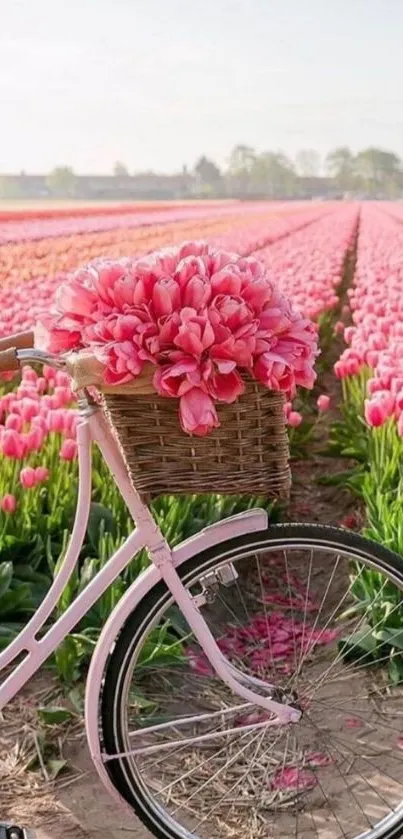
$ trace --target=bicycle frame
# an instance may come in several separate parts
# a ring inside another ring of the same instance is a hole
[[[152,566],[139,576],[116,606],[102,632],[92,660],[87,686],[87,709],[98,705],[94,700],[94,686],[120,628],[130,613],[150,588],[160,580],[164,580],[216,673],[231,689],[245,700],[272,712],[275,716],[274,724],[296,722],[301,714],[298,710],[258,694],[245,684],[268,690],[274,686],[247,677],[231,665],[221,653],[200,611],[182,583],[176,568],[193,555],[208,547],[240,534],[264,530],[267,526],[267,513],[262,510],[249,511],[209,527],[197,535],[171,550],[150,511],[131,484],[118,443],[100,407],[84,398],[81,402],[80,419],[77,432],[79,467],[79,485],[76,517],[66,555],[50,589],[40,607],[17,637],[0,655],[0,673],[20,656],[24,656],[0,686],[0,708],[12,699],[128,564],[137,552],[146,547],[152,562]],[[97,443],[135,523],[135,529],[107,563],[58,620],[39,639],[37,636],[52,612],[77,562],[85,536],[91,503],[91,455],[93,442]]]

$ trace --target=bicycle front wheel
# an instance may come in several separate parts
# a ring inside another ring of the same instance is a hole
[[[302,718],[294,725],[270,726],[270,715],[233,694],[214,674],[163,582],[156,585],[129,617],[112,651],[106,669],[101,706],[101,729],[108,771],[115,786],[154,835],[166,839],[259,839],[396,839],[403,836],[402,780],[403,776],[402,658],[403,640],[403,560],[389,550],[349,532],[315,525],[279,525],[261,533],[242,536],[218,545],[192,558],[179,569],[188,591],[197,601],[222,651],[237,668],[276,687],[284,700],[301,708]]]

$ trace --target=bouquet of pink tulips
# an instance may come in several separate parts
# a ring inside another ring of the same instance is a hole
[[[317,327],[309,320],[301,316],[273,283],[263,265],[256,259],[214,249],[205,243],[190,242],[174,248],[162,250],[144,258],[110,260],[98,259],[72,274],[57,292],[53,312],[43,319],[36,334],[36,345],[53,352],[86,349],[103,365],[104,384],[120,386],[131,382],[153,367],[153,385],[158,395],[178,400],[181,427],[187,433],[203,436],[219,425],[216,402],[233,403],[245,390],[244,376],[249,375],[269,389],[282,392],[289,398],[293,398],[297,386],[312,388],[315,378],[313,366],[317,353]]]

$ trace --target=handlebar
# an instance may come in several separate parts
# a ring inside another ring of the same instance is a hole
[[[15,349],[17,350],[34,348],[34,335],[33,331],[22,332],[16,333],[6,338],[0,338],[0,353],[4,351]]]
[[[57,369],[65,369],[67,364],[66,359],[62,356],[56,355],[34,348],[34,332],[21,332],[13,335],[7,338],[0,339],[0,372],[10,372],[19,370],[22,363],[35,363],[46,364]]]

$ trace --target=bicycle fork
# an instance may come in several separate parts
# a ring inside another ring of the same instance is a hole
[[[281,692],[272,685],[240,671],[226,659],[219,648],[197,604],[182,582],[172,562],[172,558],[169,546],[164,542],[151,550],[152,559],[172,594],[215,672],[230,688],[233,692],[245,700],[268,711],[276,717],[272,720],[267,721],[266,725],[282,725],[290,723],[297,723],[301,717],[302,713],[299,709],[288,704],[282,698]],[[255,689],[266,690],[266,696],[257,693]]]

